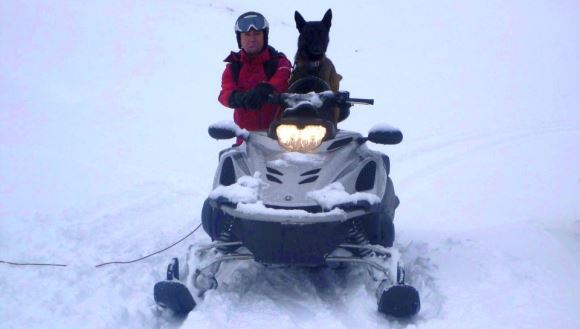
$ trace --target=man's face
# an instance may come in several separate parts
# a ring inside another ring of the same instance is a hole
[[[249,54],[254,54],[259,53],[262,49],[264,45],[264,35],[263,31],[258,31],[251,29],[250,31],[241,33],[241,40],[240,38],[242,48]]]

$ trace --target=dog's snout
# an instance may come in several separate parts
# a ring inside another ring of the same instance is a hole
[[[308,48],[310,48],[310,52],[314,55],[322,55],[324,52],[324,50],[322,46],[318,45],[312,45]]]

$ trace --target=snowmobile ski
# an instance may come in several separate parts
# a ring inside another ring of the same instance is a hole
[[[194,309],[196,305],[194,299],[189,290],[184,284],[178,281],[162,281],[155,284],[154,289],[154,299],[157,305],[164,309],[168,309],[172,311],[175,316],[184,316]]]

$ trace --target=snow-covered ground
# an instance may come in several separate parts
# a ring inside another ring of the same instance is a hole
[[[334,14],[329,55],[344,78],[341,87],[355,97],[375,98],[375,106],[356,108],[342,128],[364,132],[381,121],[402,129],[406,138],[398,146],[370,146],[391,156],[393,182],[402,203],[396,216],[397,243],[406,256],[410,281],[419,288],[423,302],[422,312],[412,321],[395,321],[376,313],[376,300],[360,270],[311,272],[299,269],[267,269],[255,264],[236,264],[181,326],[189,328],[580,328],[580,23],[579,1],[361,1],[341,2],[297,0],[285,3],[254,1],[0,1],[0,261],[68,264],[64,267],[24,267],[0,264],[0,328],[170,328],[178,325],[154,318],[152,285],[163,277],[168,259],[184,253],[190,243],[207,239],[201,232],[163,253],[134,264],[93,267],[103,262],[134,259],[171,245],[199,224],[201,205],[209,193],[218,151],[232,142],[209,139],[207,125],[231,118],[231,112],[216,102],[224,57],[236,46],[232,23],[241,12],[258,9],[271,21],[270,43],[292,58],[297,38],[293,17],[296,9],[308,20],[320,19],[328,7]]]

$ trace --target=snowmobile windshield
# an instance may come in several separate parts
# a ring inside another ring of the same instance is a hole
[[[282,148],[288,151],[305,153],[314,151],[320,146],[323,141],[333,137],[336,133],[336,126],[328,114],[331,112],[324,110],[328,100],[334,98],[334,93],[330,91],[326,91],[319,93],[314,92],[300,93],[286,93],[278,95],[276,102],[285,106],[283,113],[270,127],[269,134],[271,138],[276,139]]]
[[[320,92],[322,93],[311,92],[303,94],[298,93],[294,94],[286,94],[284,101],[287,106],[285,110],[290,112],[299,107],[303,104],[308,104],[315,108],[319,109],[323,107],[330,99],[334,98],[334,93],[331,91]]]

